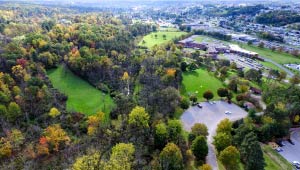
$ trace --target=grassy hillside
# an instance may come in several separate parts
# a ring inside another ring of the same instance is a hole
[[[161,31],[159,32],[154,32],[147,35],[143,37],[143,40],[138,44],[141,46],[143,46],[149,48],[153,47],[154,45],[158,45],[166,43],[172,40],[177,37],[179,37],[188,33],[184,32],[174,31]],[[166,37],[164,40],[163,35],[166,35]],[[157,35],[157,37],[154,36]]]
[[[216,78],[212,75],[209,74],[206,70],[202,69],[197,69],[196,71],[190,72],[184,72],[183,75],[183,80],[181,90],[181,94],[185,96],[189,96],[189,94],[195,94],[197,95],[199,100],[202,101],[204,101],[203,94],[206,90],[210,90],[214,93],[214,97],[217,98],[218,98],[217,92],[218,88],[223,87],[224,87],[221,81]]]
[[[292,170],[293,168],[291,164],[279,154],[270,147],[270,146],[265,145],[261,147],[264,153],[264,156],[266,165],[265,170],[281,170],[285,169],[286,170]]]
[[[92,115],[99,111],[103,111],[109,113],[114,104],[112,98],[107,94],[105,94],[98,90],[94,87],[85,81],[75,75],[69,70],[63,67],[64,66],[60,66],[56,69],[48,70],[48,75],[54,87],[60,91],[68,96],[67,105],[67,110],[72,111],[76,111],[84,113],[88,115]]]

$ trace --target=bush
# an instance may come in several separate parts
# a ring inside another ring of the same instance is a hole
[[[181,108],[184,109],[188,109],[190,104],[189,100],[186,98],[182,98],[180,105]]]

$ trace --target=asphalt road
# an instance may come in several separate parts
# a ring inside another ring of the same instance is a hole
[[[288,77],[290,77],[294,76],[294,73],[282,65],[268,58],[265,58],[264,56],[264,60],[273,64],[280,68],[286,72]]]
[[[296,161],[300,162],[300,128],[296,129],[291,132],[291,140],[296,144],[294,145],[290,144],[288,141],[284,141],[282,142],[286,145],[282,147],[283,151],[281,152],[279,152],[284,158],[290,162]]]
[[[217,101],[216,104],[210,104],[207,102],[203,102],[200,104],[204,107],[201,109],[196,106],[192,107],[191,107],[182,114],[181,118],[180,118],[186,131],[190,131],[192,126],[196,123],[203,123],[207,126],[209,134],[208,138],[209,152],[207,158],[207,163],[211,165],[213,168],[213,170],[218,170],[217,160],[214,147],[212,144],[216,129],[219,122],[226,118],[231,119],[229,120],[234,121],[243,118],[247,116],[247,112],[238,106],[234,104],[228,104],[227,102],[221,101]],[[233,113],[230,115],[225,114],[225,111],[229,111]]]

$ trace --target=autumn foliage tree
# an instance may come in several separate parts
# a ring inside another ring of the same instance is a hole
[[[40,138],[40,144],[48,144],[49,146],[49,151],[55,151],[57,152],[62,147],[69,144],[70,143],[70,139],[66,132],[63,130],[59,124],[56,124],[48,126],[44,132],[44,136]]]

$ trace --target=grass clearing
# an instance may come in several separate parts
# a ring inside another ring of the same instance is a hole
[[[266,48],[261,48],[254,46],[252,46],[244,44],[239,44],[241,48],[243,48],[247,50],[255,52],[262,56],[270,59],[280,64],[295,63],[300,63],[300,58],[297,58],[291,55],[291,54],[277,52]]]
[[[149,48],[153,47],[155,45],[160,45],[168,42],[183,35],[187,34],[186,32],[174,31],[161,31],[157,32],[153,32],[143,37],[143,40],[137,45],[142,46]],[[166,36],[164,39],[163,35],[167,35]],[[154,36],[157,35],[157,37]]]
[[[263,144],[262,149],[264,153],[264,156],[266,165],[265,170],[292,170],[293,168],[291,164],[279,154],[275,151],[269,146],[268,145],[264,145]]]
[[[103,111],[106,113],[107,121],[109,118],[109,114],[108,114],[114,105],[112,98],[107,94],[105,94],[98,90],[87,82],[75,75],[68,69],[62,66],[57,67],[59,68],[49,70],[48,75],[54,87],[60,91],[68,96],[67,105],[67,111],[75,111],[83,113],[90,115],[97,113],[99,111]]]
[[[224,87],[223,83],[205,70],[203,69],[198,69],[192,72],[185,72],[183,73],[183,77],[182,86],[180,90],[181,94],[187,97],[192,94],[198,95],[197,96],[199,101],[205,101],[205,99],[203,97],[203,93],[208,90],[211,90],[214,94],[214,99],[216,99],[218,98],[217,91],[219,88]]]
[[[204,43],[209,43],[217,41],[220,41],[218,40],[207,36],[199,35],[193,39],[195,40],[195,41],[199,43],[206,42]]]

